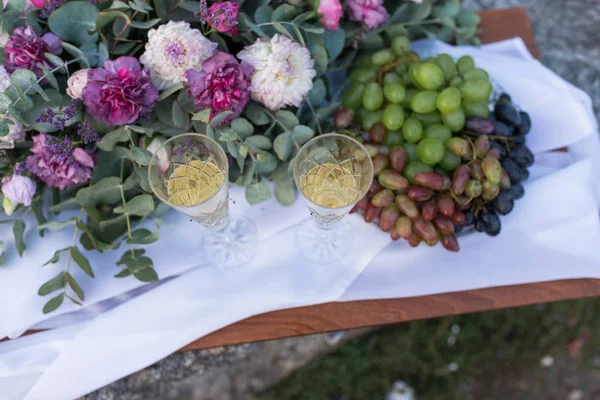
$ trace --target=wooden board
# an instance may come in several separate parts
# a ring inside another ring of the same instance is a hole
[[[398,323],[414,320],[518,306],[600,295],[600,279],[576,279],[530,284],[499,287],[409,298],[331,303],[272,312],[252,317],[231,325],[195,341],[184,347],[180,351],[193,350],[205,348],[347,329]],[[533,55],[539,59],[539,52],[529,18],[525,8],[481,11],[481,38],[483,43],[489,43],[516,37],[521,37]]]

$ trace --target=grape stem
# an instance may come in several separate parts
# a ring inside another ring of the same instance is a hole
[[[392,63],[386,65],[382,67],[378,74],[378,81],[380,85],[382,84],[384,75],[389,71],[394,68],[402,64],[416,62],[420,61],[412,57],[409,58],[404,60],[399,60]]]
[[[492,135],[487,135],[489,139],[495,140],[499,140],[510,141],[514,139],[511,137],[502,136]],[[481,136],[481,134],[471,131],[467,130],[463,130],[462,133],[473,136]]]

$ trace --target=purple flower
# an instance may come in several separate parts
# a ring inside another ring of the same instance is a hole
[[[148,70],[142,69],[137,59],[123,56],[114,61],[106,60],[103,68],[90,69],[88,82],[83,92],[83,101],[87,110],[94,119],[102,121],[108,126],[129,124],[135,122],[138,118],[148,116],[156,104],[158,97],[158,91],[152,82]]]
[[[2,194],[14,205],[23,204],[26,206],[30,205],[36,190],[36,184],[32,179],[26,176],[14,175],[5,179],[2,185]]]
[[[346,5],[350,15],[351,20],[363,23],[370,29],[372,29],[384,23],[388,17],[387,11],[383,5],[383,0],[347,0]]]
[[[229,110],[234,112],[222,123],[226,123],[239,116],[250,98],[249,83],[249,77],[253,69],[247,62],[238,63],[234,56],[223,52],[216,52],[215,55],[203,62],[201,73],[191,68],[186,73],[190,94],[194,99],[194,104],[199,110],[211,109],[211,118],[216,114]]]
[[[26,159],[26,164],[27,170],[49,186],[58,188],[62,190],[69,187],[86,183],[91,177],[92,169],[95,165],[90,152],[80,148],[73,149],[71,141],[67,138],[60,139],[43,133],[33,137],[34,145],[30,150],[33,154]]]
[[[215,3],[210,7],[208,15],[206,19],[210,27],[219,32],[228,32],[234,35],[238,35],[237,23],[238,25],[237,17],[239,5],[235,2],[224,1]]]
[[[39,62],[48,68],[52,68],[45,59],[44,53],[48,52],[58,54],[62,54],[62,48],[60,39],[55,35],[51,33],[47,33],[41,37],[29,26],[15,28],[12,35],[9,38],[6,44],[5,49],[6,56],[5,65],[6,70],[11,73],[20,68],[27,69],[35,73],[38,77],[42,76],[43,72],[37,65]]]
[[[44,1],[43,8],[40,12],[40,15],[39,13],[40,18],[47,19],[50,15],[50,14],[63,5],[64,5],[65,1],[66,0],[47,0],[49,1]]]

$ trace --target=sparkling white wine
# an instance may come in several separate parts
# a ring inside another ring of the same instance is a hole
[[[301,181],[301,189],[305,197],[313,203],[324,208],[338,208],[347,206],[354,203],[358,200],[359,190],[359,182],[356,175],[354,174],[352,165],[350,161],[340,164],[330,163],[324,163],[315,166],[302,176]]]
[[[167,182],[168,196],[168,200],[175,205],[190,207],[201,203],[209,199],[215,195],[224,184],[225,177],[223,172],[216,163],[210,160],[205,161],[193,160],[188,163],[183,165],[177,166],[173,171]]]

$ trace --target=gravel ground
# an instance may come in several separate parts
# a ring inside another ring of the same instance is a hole
[[[240,399],[245,398],[282,378],[314,357],[335,348],[327,334],[310,337],[291,339],[172,355],[150,367],[105,387],[85,397],[86,400],[189,399]],[[465,7],[477,10],[481,9],[526,6],[533,25],[544,63],[564,78],[589,93],[595,105],[596,114],[600,119],[600,0],[464,0]]]

